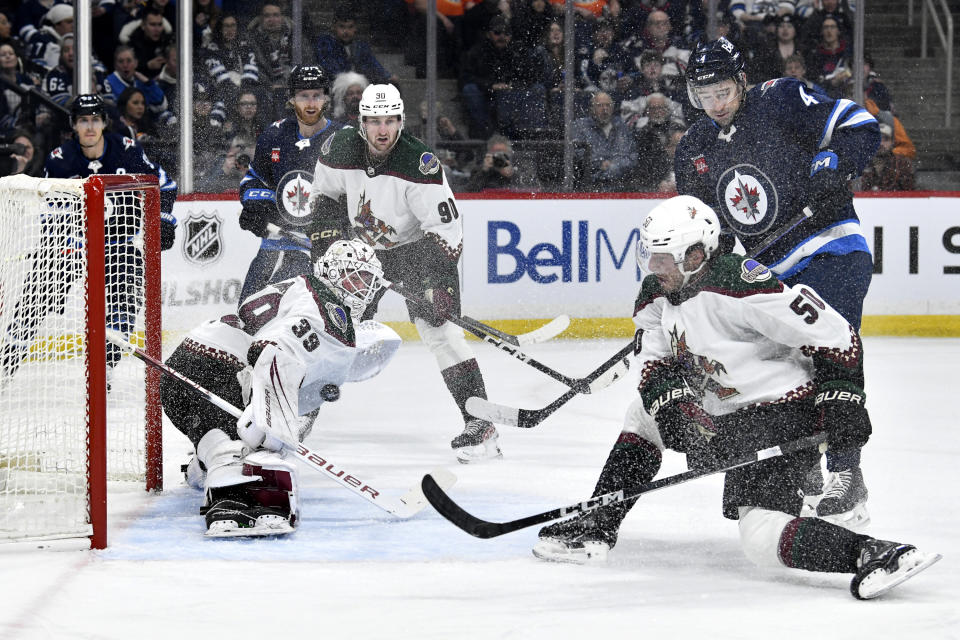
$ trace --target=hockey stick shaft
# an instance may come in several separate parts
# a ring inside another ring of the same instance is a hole
[[[452,314],[446,314],[445,319],[474,335],[479,339],[498,348],[531,367],[571,388],[574,394],[581,393],[590,394],[589,380],[571,378],[540,362],[527,355],[514,346],[506,343],[495,336],[486,333],[480,328],[460,317]],[[409,301],[417,308],[432,314],[432,305],[426,300],[416,295],[397,283],[388,282],[384,285],[390,288]]]
[[[411,517],[427,506],[421,492],[416,488],[410,490],[402,498],[396,498],[386,495],[362,479],[360,475],[347,472],[343,467],[300,443],[292,452],[311,468],[380,508],[396,516],[403,518]],[[152,357],[130,343],[119,332],[107,329],[107,339],[125,352],[136,357],[184,386],[205,400],[232,416],[239,419],[242,414],[240,409],[220,397],[169,366],[165,363]],[[449,471],[439,470],[442,484],[451,483]]]
[[[724,462],[722,466],[699,470],[692,470],[646,483],[628,495],[622,490],[601,495],[581,502],[511,521],[499,523],[483,520],[469,513],[453,501],[429,474],[424,476],[421,486],[429,502],[442,516],[459,528],[472,536],[484,539],[496,537],[532,526],[575,515],[587,513],[604,506],[635,500],[644,494],[699,478],[728,471],[764,460],[790,454],[823,444],[826,440],[826,433],[820,433],[754,452]]]
[[[756,257],[765,252],[778,241],[796,228],[802,223],[813,216],[813,211],[808,207],[804,207],[802,211],[789,222],[780,230],[774,231],[770,238],[766,240],[757,248],[752,251],[752,255]]]
[[[500,405],[478,398],[469,398],[466,405],[467,410],[475,416],[495,422],[523,428],[531,428],[536,426],[569,401],[579,393],[578,389],[572,388],[541,409],[529,409],[517,408]],[[631,341],[593,371],[583,378],[582,382],[588,386],[622,362],[634,351],[634,342]],[[619,378],[623,374],[611,377],[604,386],[608,385]]]

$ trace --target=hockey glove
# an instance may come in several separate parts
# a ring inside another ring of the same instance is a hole
[[[431,312],[433,318],[424,318],[431,326],[438,327],[445,323],[450,316],[457,315],[457,305],[455,297],[455,290],[451,287],[444,288],[438,287],[425,290],[424,295],[426,299],[432,306]]]
[[[808,205],[814,214],[837,211],[852,201],[852,195],[847,186],[847,173],[840,168],[838,156],[832,150],[825,150],[816,155],[812,161],[809,181],[807,185]]]
[[[240,215],[239,222],[241,228],[250,232],[259,237],[267,237],[267,225],[275,207],[275,202],[271,199],[253,199],[246,197],[250,192],[267,193],[272,193],[265,190],[257,190],[249,189],[242,197],[243,208]]]
[[[665,446],[675,451],[686,453],[696,450],[701,450],[717,433],[717,428],[712,417],[693,401],[692,396],[687,393],[669,400],[663,404],[654,416],[657,422],[659,432]],[[674,395],[680,390],[675,390],[664,395]]]
[[[828,446],[833,451],[846,451],[858,449],[865,445],[873,431],[868,412],[865,407],[865,395],[862,390],[844,390],[835,388],[818,392],[814,405],[820,410],[820,427],[828,433]]]
[[[160,230],[161,234],[160,238],[161,250],[168,250],[174,246],[176,234],[176,220],[171,214],[163,213],[162,212]]]

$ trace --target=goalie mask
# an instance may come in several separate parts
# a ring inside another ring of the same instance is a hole
[[[373,249],[368,245],[358,240],[340,240],[333,243],[314,265],[314,272],[351,311],[353,317],[359,317],[384,285],[382,266]]]
[[[637,245],[637,263],[645,275],[657,275],[666,290],[671,291],[681,288],[687,284],[692,276],[702,270],[704,266],[717,251],[719,244],[720,222],[712,208],[693,196],[683,195],[671,198],[651,210],[642,224]],[[689,250],[699,245],[704,249],[704,260],[697,266],[687,270],[686,265]]]

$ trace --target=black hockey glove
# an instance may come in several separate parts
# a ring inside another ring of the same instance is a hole
[[[241,228],[250,232],[259,237],[267,237],[267,226],[272,210],[275,206],[272,201],[263,200],[249,201],[243,202],[243,208],[240,214],[239,223]]]
[[[175,243],[176,229],[176,219],[170,214],[161,214],[160,235],[161,251],[171,249]]]
[[[835,388],[821,391],[816,396],[815,405],[820,411],[820,427],[827,432],[829,449],[836,451],[846,451],[858,449],[865,445],[873,431],[868,412],[865,407],[865,394],[859,389],[851,390]]]
[[[449,317],[458,315],[457,311],[458,307],[455,288],[451,287],[436,286],[425,290],[424,295],[425,299],[432,305],[431,316],[423,318],[432,326],[437,327],[442,325]]]
[[[808,205],[814,214],[835,211],[845,206],[852,201],[852,194],[847,186],[848,178],[848,173],[839,166],[838,156],[832,150],[826,150],[817,154],[812,161],[809,181],[807,185],[808,199]]]
[[[671,450],[686,453],[702,450],[717,433],[717,428],[712,417],[697,404],[689,393],[679,389],[664,393],[664,402],[654,416],[664,445]]]

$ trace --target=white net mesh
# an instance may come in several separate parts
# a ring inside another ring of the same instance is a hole
[[[41,180],[15,176],[0,179],[0,540],[89,535],[91,529],[87,493],[88,471],[88,374],[86,366],[86,258],[84,250],[85,200],[82,180]],[[144,272],[142,254],[143,192],[130,190],[106,193],[104,210],[107,326],[131,336],[143,336]],[[106,350],[108,390],[107,399],[107,479],[121,481],[144,481],[145,388],[144,365],[130,357],[120,358],[116,351],[98,344]]]

